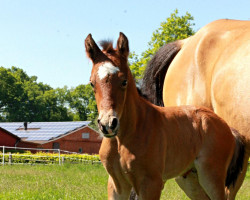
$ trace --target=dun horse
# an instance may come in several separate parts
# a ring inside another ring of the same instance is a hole
[[[103,164],[109,174],[108,187],[108,199],[128,199],[132,186],[141,200],[155,200],[160,199],[161,191],[163,188],[165,181],[174,177],[181,177],[185,178],[191,174],[193,178],[191,182],[185,183],[187,187],[191,187],[185,192],[187,193],[196,191],[200,194],[199,199],[208,199],[219,200],[226,199],[225,187],[228,187],[234,183],[240,171],[240,167],[242,162],[242,154],[244,154],[244,146],[237,134],[233,135],[227,124],[220,118],[211,111],[205,108],[192,106],[172,107],[159,107],[151,103],[139,96],[133,77],[127,63],[129,52],[128,40],[124,34],[120,33],[115,50],[110,42],[102,42],[103,50],[100,50],[90,34],[86,39],[85,44],[86,50],[88,57],[92,60],[93,64],[90,80],[94,90],[99,114],[98,123],[100,129],[104,136],[100,151],[100,157]],[[195,181],[195,188],[191,188],[193,181]],[[199,193],[200,190],[205,192]]]
[[[248,161],[250,153],[250,56],[250,21],[224,20],[219,20],[209,24],[201,29],[193,36],[181,41],[177,41],[166,45],[161,48],[152,59],[146,69],[144,80],[143,93],[147,95],[154,104],[169,106],[192,105],[205,106],[211,109],[228,123],[228,125],[238,130],[241,135],[245,137],[247,146],[243,167],[243,171],[240,175],[235,184],[230,187],[230,199],[234,199],[237,192],[243,182],[248,165]]]

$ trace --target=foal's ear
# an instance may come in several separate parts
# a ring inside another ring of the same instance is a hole
[[[121,55],[125,56],[127,58],[129,54],[129,46],[127,37],[121,32],[120,31],[120,35],[117,42],[117,47]]]
[[[85,42],[85,47],[87,55],[93,62],[93,63],[97,62],[98,55],[99,56],[101,56],[99,55],[103,53],[102,52],[93,39],[91,34],[90,34],[86,37]]]

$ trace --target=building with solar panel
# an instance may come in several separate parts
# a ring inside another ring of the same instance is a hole
[[[28,123],[16,122],[0,122],[0,146],[8,146],[10,145],[18,147],[32,148],[55,149],[59,149],[73,152],[93,154],[98,154],[102,139],[99,135],[97,131],[88,126],[89,121],[79,121],[75,122],[32,122]]]

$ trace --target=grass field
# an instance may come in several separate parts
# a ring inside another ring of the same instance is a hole
[[[14,165],[16,166],[0,166],[0,199],[3,200],[57,200],[102,200],[107,199],[107,195],[106,186],[108,177],[105,171],[101,165],[73,165],[67,164],[63,166],[54,165],[46,166],[39,165],[33,166]],[[172,179],[165,184],[161,199],[176,200],[188,199],[185,195]],[[237,200],[250,200],[250,170],[249,168],[244,184],[238,194]]]

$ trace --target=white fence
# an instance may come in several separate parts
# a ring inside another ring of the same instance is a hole
[[[53,164],[60,164],[58,165],[64,164],[66,160],[69,161],[70,159],[70,163],[87,163],[96,164],[96,163],[100,164],[99,158],[98,157],[93,155],[94,156],[84,154],[80,154],[76,152],[72,152],[58,149],[46,149],[32,148],[12,147],[4,146],[0,146],[0,161],[1,159],[0,165],[13,164],[37,164],[37,162],[41,164],[45,164],[48,163],[49,158],[54,158],[53,160]],[[23,162],[16,163],[12,161],[14,157],[19,157],[40,158],[40,160],[35,159],[31,159],[35,161],[36,162],[28,162],[31,160],[25,159],[19,159],[25,161]],[[35,153],[29,155],[25,154],[19,153],[20,151],[41,152],[51,153],[49,154],[43,155],[39,155]],[[66,155],[71,155],[73,156],[68,156]],[[51,160],[50,163],[51,165]]]

